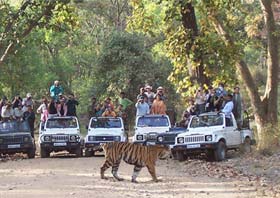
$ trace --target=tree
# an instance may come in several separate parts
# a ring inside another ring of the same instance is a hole
[[[0,34],[1,32],[0,41],[0,66],[4,64],[5,59],[11,54],[16,51],[17,47],[19,47],[22,41],[37,27],[43,28],[44,27],[58,27],[62,23],[66,24],[67,19],[69,23],[73,23],[72,18],[67,16],[69,14],[66,12],[67,8],[67,4],[71,1],[67,0],[56,1],[54,0],[41,1],[37,0],[24,0],[18,8],[7,1],[1,1],[0,8],[1,17],[0,20]]]
[[[169,79],[179,87],[178,91],[185,91],[181,88],[186,88],[190,89],[194,84],[190,83],[189,73],[183,68],[190,64],[195,67],[200,64],[193,58],[202,55],[199,53],[203,52],[204,67],[206,74],[212,81],[234,79],[240,77],[247,89],[253,109],[258,132],[259,142],[258,146],[261,149],[268,147],[267,140],[276,134],[273,133],[278,121],[277,113],[278,85],[278,36],[272,9],[273,5],[273,0],[265,1],[265,0],[245,2],[247,1],[225,1],[221,0],[209,1],[186,1],[184,5],[189,6],[190,2],[197,12],[196,18],[200,32],[196,38],[188,37],[184,31],[184,24],[178,23],[184,16],[182,12],[182,1],[173,0],[173,1],[148,2],[144,1],[131,1],[134,8],[130,28],[137,30],[141,30],[148,33],[156,26],[161,27],[166,37],[165,41],[167,44],[167,55],[173,60],[174,70]],[[262,49],[267,47],[268,56],[267,63],[267,77],[266,88],[262,97],[247,63],[245,49],[249,47]],[[152,16],[150,6],[155,6],[162,10],[160,19]],[[187,53],[183,48],[191,44],[192,56],[185,57]],[[262,36],[261,30],[266,31],[266,38]],[[193,13],[191,6],[186,12]],[[213,63],[219,67],[212,67]],[[239,71],[236,76],[234,70]],[[149,25],[143,26],[143,23]],[[220,75],[216,75],[218,71]]]

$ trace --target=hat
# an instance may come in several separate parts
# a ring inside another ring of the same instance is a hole
[[[161,86],[156,89],[158,90],[163,90],[163,86],[162,88]]]
[[[151,89],[153,88],[149,85],[147,85],[146,84],[145,89]]]
[[[33,96],[32,95],[31,93],[27,93],[26,97],[28,98]]]

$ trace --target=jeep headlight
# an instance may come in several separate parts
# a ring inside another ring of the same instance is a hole
[[[212,141],[212,135],[206,135],[205,137],[205,141]]]
[[[160,136],[157,138],[158,142],[163,142],[163,138],[164,137]]]
[[[23,140],[24,142],[28,142],[29,140],[29,138],[28,137],[24,137]]]
[[[46,142],[50,142],[51,140],[51,136],[44,136],[44,141]]]
[[[121,137],[119,136],[115,136],[114,140],[115,138],[115,141],[120,141]]]
[[[76,135],[70,135],[70,141],[72,142],[76,141],[77,137]]]
[[[88,136],[88,141],[95,141],[95,136]]]
[[[178,137],[177,139],[177,143],[181,143],[180,144],[184,143],[184,137]]]
[[[136,140],[143,141],[141,140],[145,140],[144,139],[143,135],[137,135],[136,138]]]

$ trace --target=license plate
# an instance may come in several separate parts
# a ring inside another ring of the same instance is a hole
[[[13,145],[8,145],[8,148],[20,148],[20,144],[15,144]]]
[[[187,148],[200,148],[200,144],[190,144],[192,145],[187,145]]]
[[[66,146],[68,144],[65,142],[61,142],[63,143],[54,143],[54,146]]]
[[[155,145],[155,142],[147,142],[147,145]]]

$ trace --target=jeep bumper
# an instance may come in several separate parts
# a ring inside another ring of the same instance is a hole
[[[174,152],[182,152],[187,154],[188,153],[206,153],[208,149],[209,150],[213,150],[217,148],[218,144],[219,143],[202,143],[198,144],[192,144],[176,145],[174,146],[171,151]]]
[[[40,146],[42,148],[44,148],[48,150],[54,151],[71,150],[79,148],[81,148],[81,143],[79,142],[43,142],[45,143],[41,143]]]
[[[1,144],[0,147],[0,153],[4,154],[8,154],[21,153],[21,152],[25,153],[29,151],[31,149],[35,149],[35,145],[32,143],[21,143],[15,144],[17,143],[13,143],[11,144]]]

